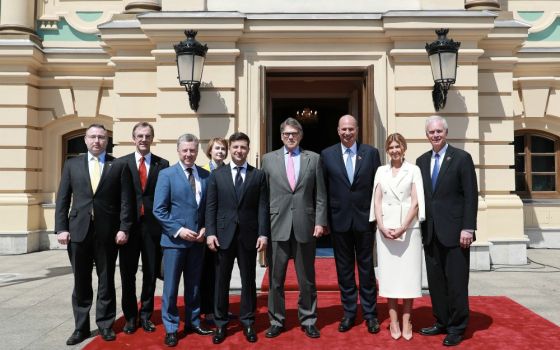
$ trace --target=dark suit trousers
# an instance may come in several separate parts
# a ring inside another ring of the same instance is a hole
[[[114,279],[116,255],[117,255],[117,247],[113,240],[100,240],[93,227],[93,222],[90,222],[90,226],[87,234],[85,238],[82,242],[75,242],[71,241],[68,245],[68,254],[72,267],[74,278],[74,287],[72,295],[72,304],[75,321],[75,329],[87,332],[90,331],[89,314],[92,304],[93,299],[92,276],[93,264],[95,263],[98,280],[98,288],[96,306],[96,323],[99,328],[110,328],[114,324],[116,313],[116,300]]]
[[[141,303],[140,310],[140,318],[143,320],[149,320],[153,314],[154,306],[154,296],[156,285],[157,275],[160,269],[161,257],[161,250],[160,243],[161,231],[156,236],[151,231],[143,216],[132,228],[129,241],[119,249],[119,255],[120,273],[122,284],[122,309],[126,320],[134,320],[138,318],[138,308],[136,290],[136,274],[138,270],[138,266],[140,254],[142,259],[142,289],[140,299]]]
[[[204,257],[200,287],[200,305],[202,314],[214,314],[214,299],[215,289],[216,267],[216,253],[212,251],[206,246],[205,248]]]
[[[314,325],[317,320],[317,290],[315,282],[315,270],[314,266],[315,254],[315,240],[308,243],[301,243],[297,242],[292,231],[289,241],[272,241],[272,257],[270,261],[269,271],[270,275],[270,290],[268,298],[268,312],[271,325],[284,326],[284,322],[286,317],[285,302],[285,291],[284,287],[288,263],[290,256],[294,256],[294,262],[298,283],[299,290],[298,309],[298,317],[301,325]]]
[[[254,248],[246,249],[239,238],[239,232],[236,232],[231,244],[227,249],[223,249],[219,248],[217,253],[214,310],[215,324],[219,327],[224,327],[228,324],[229,294],[231,276],[235,257],[240,271],[242,290],[241,288],[240,321],[244,326],[252,325],[255,321],[256,299],[256,260],[257,250]]]
[[[428,281],[433,313],[438,326],[442,328],[446,328],[448,333],[453,334],[463,334],[467,326],[469,317],[468,286],[470,262],[470,249],[463,249],[459,246],[450,248],[442,245],[435,234],[430,243],[424,246]]]
[[[358,269],[360,302],[361,302],[363,317],[365,320],[372,319],[377,317],[377,311],[376,307],[377,299],[377,292],[374,267],[373,262],[373,246],[374,236],[373,232],[360,232],[349,231],[347,232],[334,232],[332,237],[338,281],[341,293],[341,300],[344,311],[344,317],[352,319],[356,319],[357,309],[358,289],[356,284],[355,273],[355,266],[357,263]]]

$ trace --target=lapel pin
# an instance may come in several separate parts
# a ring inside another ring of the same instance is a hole
[[[358,155],[357,160],[361,160],[362,158],[362,157]]]

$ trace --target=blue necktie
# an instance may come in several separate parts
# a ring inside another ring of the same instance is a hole
[[[353,182],[354,173],[352,161],[352,150],[348,148],[345,152],[347,155],[347,157],[345,165],[349,181],[351,185]]]
[[[435,190],[435,188],[440,167],[439,164],[439,160],[440,156],[437,152],[435,155],[435,158],[434,163],[431,180],[432,182],[432,189]]]

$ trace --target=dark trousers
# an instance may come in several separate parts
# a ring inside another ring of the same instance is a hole
[[[377,311],[376,307],[377,299],[377,292],[374,267],[373,262],[373,248],[374,236],[373,232],[359,232],[350,231],[346,232],[334,232],[332,236],[333,245],[338,281],[341,293],[341,300],[344,311],[344,317],[352,319],[356,318],[357,310],[358,288],[356,284],[355,273],[355,269],[356,263],[358,268],[359,288],[359,293],[363,316],[365,320],[372,319],[377,317]]]
[[[200,305],[202,314],[214,314],[214,299],[215,289],[216,267],[216,253],[212,251],[206,246],[205,248],[203,265],[202,270],[202,274],[200,286]]]
[[[137,320],[139,313],[142,320],[149,320],[153,314],[154,306],[154,295],[156,286],[157,274],[159,273],[162,253],[159,241],[162,233],[155,235],[142,217],[139,222],[134,225],[131,231],[129,241],[124,245],[119,248],[119,255],[120,273],[122,284],[122,309],[126,320]],[[142,260],[142,287],[140,299],[141,303],[139,312],[138,308],[136,290],[136,276],[140,255]]]
[[[95,263],[98,280],[98,288],[96,304],[96,323],[99,329],[111,328],[115,320],[116,312],[116,300],[114,278],[117,250],[116,243],[109,238],[100,239],[99,234],[95,232],[92,221],[85,239],[81,242],[70,241],[68,245],[68,253],[74,276],[74,287],[72,295],[72,304],[76,330],[90,332],[89,312],[91,308],[93,299],[92,277],[93,265]]]
[[[241,282],[242,287],[241,292],[241,299],[239,320],[245,327],[253,324],[255,319],[256,301],[256,285],[255,281],[256,269],[256,260],[257,250],[254,248],[246,249],[239,239],[239,233],[236,233],[230,246],[226,249],[219,248],[217,253],[214,310],[215,324],[219,327],[224,327],[228,324],[229,292],[231,276],[234,262],[236,258],[240,272]]]
[[[446,329],[449,334],[463,334],[467,326],[469,317],[468,288],[470,260],[470,249],[464,249],[459,246],[450,248],[442,245],[438,240],[435,234],[430,243],[424,246],[428,281],[433,312],[437,326]]]
[[[284,326],[286,316],[285,303],[285,291],[284,287],[288,263],[291,256],[293,256],[295,269],[297,277],[299,290],[298,307],[298,317],[301,325],[312,325],[316,324],[317,318],[317,290],[315,282],[315,269],[314,265],[316,241],[314,240],[308,243],[298,243],[292,231],[289,241],[271,241],[272,255],[269,260],[270,288],[268,299],[268,313],[271,325]]]

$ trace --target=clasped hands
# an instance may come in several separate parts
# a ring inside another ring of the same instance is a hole
[[[205,237],[205,228],[201,228],[199,232],[198,233],[189,229],[185,228],[181,228],[179,232],[179,237],[184,240],[192,242],[203,242]]]
[[[393,240],[400,238],[406,231],[406,228],[401,227],[397,228],[388,229],[384,227],[382,229],[380,226],[379,230],[383,235],[385,238]]]

